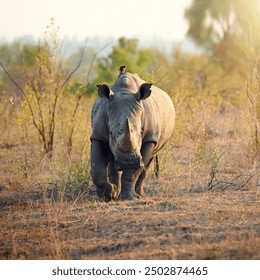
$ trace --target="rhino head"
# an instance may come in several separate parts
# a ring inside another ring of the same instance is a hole
[[[115,94],[107,85],[103,84],[98,85],[98,93],[100,97],[104,97],[108,99],[107,116],[107,123],[109,134],[109,145],[115,159],[115,167],[117,170],[134,169],[140,168],[144,165],[142,160],[141,149],[143,136],[144,110],[142,101],[150,96],[152,84],[144,83],[140,87],[136,93],[117,91]]]

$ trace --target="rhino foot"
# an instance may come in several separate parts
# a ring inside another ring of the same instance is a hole
[[[142,197],[143,196],[145,195],[143,188],[144,187],[139,187],[141,188],[136,188],[135,190],[138,195]]]
[[[112,183],[110,188],[102,189],[104,188],[97,188],[97,194],[101,202],[102,201],[108,202],[112,200],[116,200],[118,196],[117,189],[116,185],[113,184]]]
[[[120,194],[119,199],[122,200],[136,200],[140,198],[140,195],[135,192],[124,192]]]

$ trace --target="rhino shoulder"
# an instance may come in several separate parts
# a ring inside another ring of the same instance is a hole
[[[92,108],[91,113],[91,125],[93,129],[93,121],[94,117],[98,111],[101,105],[101,98],[98,98],[95,102]]]
[[[107,106],[107,102],[106,98],[98,98],[95,102],[92,108],[91,115],[91,119],[92,133],[90,139],[92,140],[96,140],[103,141],[107,142],[109,137],[108,138],[107,119],[107,112],[106,110]]]

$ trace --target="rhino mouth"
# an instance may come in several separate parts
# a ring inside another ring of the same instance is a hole
[[[144,164],[141,156],[135,153],[120,153],[120,152],[115,155],[115,169],[119,171],[121,171],[127,169],[137,169],[144,166]]]

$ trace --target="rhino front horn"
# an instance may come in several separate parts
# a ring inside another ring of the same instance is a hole
[[[120,142],[122,142],[121,143],[120,147],[122,151],[126,153],[132,152],[136,149],[135,148],[132,137],[131,132],[129,120],[130,119],[126,118],[125,125],[125,129],[124,133]]]

